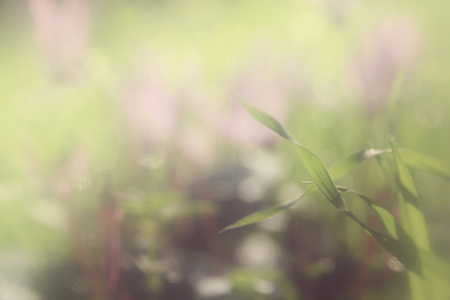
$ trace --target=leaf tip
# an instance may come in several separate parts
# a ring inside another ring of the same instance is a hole
[[[219,231],[219,234],[223,234],[225,232],[230,230],[234,228],[233,225],[228,225],[230,226],[227,226]]]

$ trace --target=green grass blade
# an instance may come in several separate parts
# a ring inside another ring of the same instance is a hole
[[[309,175],[319,191],[322,195],[341,211],[346,211],[348,209],[325,166],[318,156],[310,150],[298,142],[279,122],[267,114],[260,110],[243,101],[242,102],[243,104],[248,111],[259,121],[264,125],[285,139],[295,144],[297,152]]]
[[[411,167],[442,177],[450,181],[450,165],[447,163],[435,158],[409,150],[402,149],[400,152],[406,164]]]
[[[450,280],[450,264],[446,261],[438,257],[429,251],[418,247],[403,227],[397,222],[392,214],[386,209],[378,204],[368,197],[356,191],[343,187],[338,187],[339,191],[355,194],[367,203],[372,210],[379,216],[391,236],[387,236],[373,229],[351,216],[357,223],[383,247],[400,260],[404,264],[406,268],[413,272],[414,281],[420,286],[424,286],[433,292],[428,294],[428,298],[434,293],[440,297],[435,298],[436,300],[443,299],[450,297],[450,291],[447,287]],[[418,286],[414,286],[413,293],[419,293],[415,290]]]
[[[398,259],[408,270],[412,271],[416,278],[421,278],[424,276],[422,264],[421,263],[419,249],[412,243],[406,243],[402,240],[391,237],[383,234],[367,226],[362,223],[359,224],[364,228],[365,228],[366,232],[376,240],[378,244],[388,251]]]
[[[252,115],[264,125],[295,145],[299,156],[315,186],[322,194],[329,201],[345,215],[356,222],[383,247],[399,259],[411,271],[410,276],[413,300],[432,295],[425,292],[424,286],[422,262],[427,262],[431,256],[434,260],[434,267],[441,270],[441,275],[445,275],[436,259],[429,251],[429,244],[423,215],[418,208],[418,194],[411,176],[394,142],[391,140],[391,147],[395,159],[399,180],[399,199],[404,207],[402,213],[406,221],[405,229],[398,225],[389,213],[368,198],[364,198],[383,220],[388,231],[395,237],[385,235],[369,227],[355,216],[347,207],[333,181],[334,176],[342,176],[349,169],[368,158],[378,156],[390,150],[375,151],[372,155],[360,152],[352,155],[335,165],[332,177],[318,156],[302,145],[277,121],[265,113],[243,101],[243,104]],[[267,210],[250,215],[225,229],[235,228],[253,223],[275,214],[293,205],[299,199],[295,199],[286,204],[276,206]],[[414,219],[417,223],[410,222]],[[431,272],[432,276],[436,273]]]
[[[392,150],[389,149],[364,149],[366,150],[361,150],[354,153],[341,160],[330,167],[329,172],[332,178],[335,180],[341,177],[346,174],[352,169],[364,161],[371,158],[379,156],[383,154],[388,153]]]
[[[390,145],[393,153],[398,176],[398,184],[397,195],[403,226],[415,245],[419,248],[426,250],[430,250],[430,245],[428,237],[425,219],[422,212],[419,207],[419,203],[418,194],[411,175],[402,157],[394,140],[391,138]],[[422,278],[413,273],[408,273],[409,277],[411,296],[411,300],[430,299],[436,299],[433,290],[425,284]]]
[[[270,208],[259,211],[248,215],[240,219],[236,222],[226,227],[219,232],[221,233],[233,229],[257,223],[275,215],[283,211],[288,209],[296,203],[313,189],[308,189],[305,193],[286,203],[270,207]]]
[[[446,299],[450,299],[450,290],[449,286],[450,278],[450,263],[441,259],[429,251],[419,249],[419,253],[421,262],[424,267],[424,274],[425,280],[420,280],[420,284],[426,294],[426,298],[421,299],[433,299],[437,300]],[[411,291],[414,292],[414,286]],[[415,283],[412,281],[411,285]],[[415,297],[418,299],[420,297]]]
[[[409,274],[411,285],[411,295],[412,299],[425,299],[420,297],[427,295],[426,299],[447,299],[450,297],[450,289],[448,289],[448,282],[450,282],[450,264],[435,255],[428,250],[419,248],[403,227],[398,223],[390,212],[367,197],[355,191],[344,188],[340,188],[341,191],[355,194],[366,202],[373,211],[378,215],[389,232],[392,236],[387,236],[369,227],[353,216],[349,216],[354,220],[371,236],[382,246],[402,262],[408,270],[413,272]]]
[[[359,164],[368,159],[390,152],[390,149],[387,150],[383,149],[368,149],[364,150],[358,151],[344,158],[330,167],[329,172],[333,180],[338,179],[349,172],[352,169]],[[310,187],[305,193],[293,200],[287,203],[273,206],[267,209],[262,210],[248,215],[223,229],[221,232],[257,223],[288,209],[300,200],[304,196],[315,190],[315,187]]]
[[[242,100],[240,101],[247,110],[249,112],[261,123],[279,135],[285,139],[294,143],[298,143],[297,142],[293,136],[276,120],[267,114],[255,107]]]
[[[319,192],[337,208],[341,211],[348,211],[348,208],[340,194],[337,189],[328,171],[323,163],[318,156],[308,149],[296,143],[296,149],[299,156],[308,173]]]
[[[357,196],[363,200],[367,204],[371,210],[375,212],[382,222],[384,226],[391,236],[395,238],[399,238],[398,232],[399,228],[399,225],[392,214],[386,209],[378,204],[374,201],[368,197],[358,192],[351,189],[339,189],[344,192],[353,194]]]
[[[419,200],[417,191],[411,175],[399,151],[397,146],[392,139],[390,142],[395,161],[395,165],[398,173],[398,181],[399,191],[398,195],[399,199],[399,205],[401,213],[403,226],[413,239],[417,246],[428,251],[430,247],[426,225],[424,216],[419,206]]]
[[[322,184],[322,190],[327,194],[326,199],[339,199],[334,201],[333,204],[340,209],[347,209],[336,189],[330,186],[330,181],[334,187],[331,178],[335,180],[346,174],[353,168],[367,159],[378,156],[385,153],[390,152],[390,149],[368,149],[359,151],[352,154],[343,159],[332,166],[328,175],[325,167],[318,157],[313,153],[298,143],[292,135],[277,121],[270,116],[249,104],[244,101],[241,101],[245,108],[258,120],[267,127],[285,139],[295,144],[300,156],[306,158],[307,164],[307,170],[311,177],[312,173],[318,183],[328,182],[328,184]],[[273,216],[289,208],[301,199],[301,198],[314,189],[310,188],[301,196],[287,203],[274,206],[248,215],[223,229],[221,232],[253,224]],[[308,168],[313,169],[318,167],[321,172],[316,172],[308,170]],[[339,198],[335,198],[337,193]]]

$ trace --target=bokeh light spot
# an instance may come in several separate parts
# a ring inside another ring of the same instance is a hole
[[[264,195],[265,191],[264,187],[260,182],[253,178],[248,178],[243,180],[239,183],[238,192],[239,197],[245,202],[252,203],[261,200]]]
[[[392,256],[388,259],[387,264],[387,266],[390,270],[395,272],[399,272],[403,271],[405,267],[404,266],[396,257]]]
[[[240,263],[245,266],[250,268],[257,269],[264,267],[273,267],[277,265],[280,253],[280,250],[274,240],[272,240],[269,236],[262,234],[254,234],[245,239],[240,245],[237,251],[237,258]]]
[[[335,261],[330,258],[323,258],[319,260],[318,265],[321,272],[326,273],[331,273],[335,271],[336,265]]]
[[[228,278],[221,276],[209,276],[199,280],[196,284],[196,289],[198,293],[201,297],[209,298],[216,297],[230,293],[233,287],[232,283]]]
[[[253,288],[256,292],[267,295],[274,293],[276,289],[276,287],[274,283],[270,281],[261,279],[258,279],[254,282],[253,287]]]

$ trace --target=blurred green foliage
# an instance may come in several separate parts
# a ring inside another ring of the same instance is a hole
[[[170,299],[183,294],[186,299],[326,299],[333,293],[333,299],[397,299],[408,290],[405,271],[393,272],[388,254],[369,240],[357,224],[349,222],[317,194],[307,197],[284,214],[259,225],[218,235],[219,231],[248,213],[288,201],[309,186],[300,182],[310,179],[290,147],[271,135],[238,105],[235,93],[277,116],[300,142],[318,154],[327,167],[348,154],[367,147],[367,137],[375,148],[388,148],[391,132],[400,146],[450,163],[450,126],[447,75],[450,56],[448,40],[443,34],[448,25],[447,2],[346,0],[246,1],[142,1],[96,0],[74,4],[73,0],[19,1],[0,1],[0,234],[0,272],[10,292],[22,299],[88,299],[114,296],[118,299]],[[449,261],[450,240],[445,230],[449,227],[448,182],[438,176],[412,169],[429,235],[432,250]],[[120,278],[115,293],[106,290],[107,232],[102,214],[105,208],[100,196],[108,172],[123,216],[120,227]],[[392,191],[376,161],[366,161],[337,182],[363,192],[397,216],[397,207]],[[267,237],[258,248],[279,249],[264,259],[275,264],[249,265],[238,254],[252,235],[263,232]],[[356,214],[373,226],[378,226],[362,201],[347,201]],[[392,104],[383,93],[400,73],[405,77]],[[215,276],[220,278],[216,294],[202,294],[201,281]],[[327,267],[328,258],[337,265],[331,269]],[[141,106],[140,97],[152,105]]]

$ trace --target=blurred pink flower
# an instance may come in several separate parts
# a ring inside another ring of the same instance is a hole
[[[136,149],[136,155],[142,159],[160,151],[169,156],[165,161],[175,168],[180,170],[184,168],[189,169],[189,174],[200,172],[214,161],[214,141],[211,134],[211,128],[215,129],[220,112],[215,109],[210,97],[206,95],[205,89],[198,78],[202,78],[201,70],[195,61],[190,61],[186,68],[180,68],[181,73],[176,84],[169,88],[164,75],[167,65],[161,65],[162,61],[157,61],[155,57],[151,57],[145,71],[137,76],[125,87],[123,95],[123,105],[126,123],[132,139],[132,144]]]
[[[89,18],[89,5],[87,0],[64,0],[60,1],[52,0],[29,0],[29,7],[37,40],[44,52],[51,71],[58,76],[66,76],[71,75],[77,63],[82,49],[85,43],[88,30]]]
[[[179,113],[179,104],[175,98],[169,95],[168,90],[163,81],[156,70],[152,70],[153,72],[142,75],[133,81],[125,89],[123,95],[123,100],[125,117],[130,131],[141,152],[145,152],[160,146],[171,139],[178,123]]]
[[[403,20],[397,20],[382,24],[376,28],[367,38],[363,43],[352,64],[351,75],[352,86],[357,97],[361,99],[367,112],[373,114],[383,111],[386,107],[390,90],[398,73],[403,70],[408,68],[414,60],[418,46],[418,36],[416,28],[412,22]]]
[[[196,166],[206,166],[213,161],[214,157],[213,145],[212,141],[208,135],[197,126],[188,125],[179,133],[178,139],[179,149],[185,159],[186,159]]]
[[[271,143],[276,139],[276,135],[265,128],[255,120],[251,116],[240,103],[235,95],[232,95],[227,110],[227,114],[221,128],[225,136],[230,142],[238,144],[249,144],[256,143],[261,144]],[[286,117],[286,110],[287,106],[284,102],[282,92],[277,89],[274,84],[262,79],[260,80],[255,80],[251,78],[243,78],[244,81],[237,85],[237,90],[241,98],[273,116],[282,123]]]
[[[268,113],[282,123],[287,119],[289,104],[292,98],[299,95],[302,91],[304,84],[303,76],[297,63],[290,58],[280,62],[275,59],[276,55],[267,55],[271,53],[263,52],[257,60],[237,74],[232,82],[232,87],[239,95],[243,99]],[[227,109],[228,111],[223,121],[222,128],[223,135],[230,141],[239,144],[248,144],[255,143],[270,144],[276,140],[276,135],[254,120],[239,102],[236,95],[232,94]],[[262,47],[264,50],[268,47]]]

